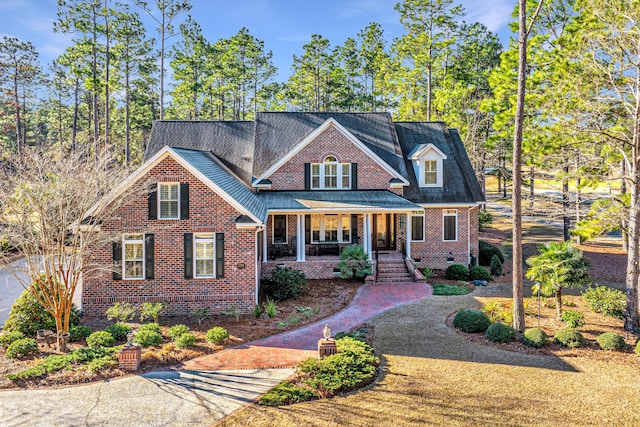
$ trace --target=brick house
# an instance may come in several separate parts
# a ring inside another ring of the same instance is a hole
[[[115,193],[130,200],[110,219],[101,223],[101,231],[118,236],[113,245],[91,248],[93,259],[114,269],[84,277],[82,295],[83,311],[97,315],[116,301],[145,302],[167,301],[171,312],[184,313],[208,306],[214,312],[235,308],[248,311],[257,303],[260,282],[275,266],[285,264],[304,271],[308,278],[332,278],[341,249],[352,244],[362,245],[375,266],[370,281],[411,280],[415,265],[442,268],[453,262],[467,265],[478,252],[478,205],[484,198],[458,133],[439,122],[393,122],[389,113],[258,113],[255,121],[155,121],[143,163]],[[133,184],[144,180],[150,191],[135,190]]]

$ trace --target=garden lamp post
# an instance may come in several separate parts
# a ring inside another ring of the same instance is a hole
[[[538,328],[540,328],[541,306],[541,295],[540,290],[541,292],[541,287],[540,282],[535,282],[535,285],[537,289],[538,309]]]

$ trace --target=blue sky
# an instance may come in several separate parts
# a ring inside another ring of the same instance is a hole
[[[329,39],[332,45],[342,44],[347,37],[355,37],[360,29],[374,21],[381,24],[389,41],[402,33],[399,15],[393,8],[398,0],[244,0],[240,1],[216,0],[191,0],[193,7],[190,12],[201,26],[206,38],[211,42],[234,35],[243,26],[248,28],[253,35],[265,42],[266,49],[273,51],[274,63],[279,68],[279,80],[285,80],[289,74],[293,54],[301,54],[303,45],[309,41],[312,34],[317,33]],[[56,19],[57,0],[0,0],[0,36],[9,35],[33,43],[40,54],[41,63],[46,66],[71,44],[70,36],[53,32],[53,23]],[[510,32],[507,26],[512,19],[511,14],[515,5],[515,0],[457,0],[464,6],[467,13],[466,22],[482,22],[491,30],[498,33],[503,44],[507,45]]]

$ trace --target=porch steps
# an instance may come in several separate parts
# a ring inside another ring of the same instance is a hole
[[[379,258],[377,265],[377,283],[402,282],[412,282],[413,278],[406,268],[404,260],[401,258]]]

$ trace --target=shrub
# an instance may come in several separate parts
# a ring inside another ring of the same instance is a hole
[[[468,280],[469,274],[469,270],[464,265],[458,264],[454,264],[447,267],[445,274],[446,279],[455,280]]]
[[[194,311],[191,315],[195,317],[198,323],[198,325],[201,325],[203,321],[208,320],[211,316],[210,310],[209,306],[204,308],[198,309]]]
[[[480,266],[476,266],[469,269],[469,279],[472,280],[484,280],[488,281],[492,280],[492,276],[486,268]]]
[[[319,393],[308,388],[296,385],[288,381],[284,381],[269,391],[261,397],[258,403],[261,405],[270,406],[280,406],[312,400],[319,397]]]
[[[266,313],[269,318],[272,318],[276,316],[278,311],[277,309],[277,305],[275,301],[268,298],[267,299],[264,304],[264,308]]]
[[[545,345],[549,342],[548,337],[545,331],[540,328],[531,328],[525,330],[523,337],[523,343],[528,346],[537,348]]]
[[[277,301],[280,301],[290,299],[295,299],[302,295],[306,291],[307,281],[305,274],[300,270],[295,270],[290,267],[286,266],[284,268],[278,267],[274,268],[271,272],[271,276],[267,288],[267,294]]]
[[[474,333],[477,332],[485,332],[491,323],[488,316],[480,310],[473,308],[467,308],[459,311],[455,316],[453,320],[453,326],[458,329],[464,332]]]
[[[600,347],[604,350],[626,350],[627,345],[622,336],[618,334],[611,332],[606,332],[598,336],[597,341]]]
[[[87,344],[90,348],[109,347],[113,346],[115,344],[115,340],[112,334],[106,331],[97,331],[88,336],[86,340]]]
[[[121,323],[116,323],[109,326],[104,329],[105,331],[110,333],[116,341],[123,341],[127,339],[127,336],[131,329],[128,325]]]
[[[493,342],[500,343],[507,343],[511,342],[515,339],[516,333],[515,329],[508,325],[499,322],[491,325],[487,328],[485,335],[487,339]]]
[[[159,325],[160,324],[151,322],[142,325],[138,328],[138,332],[141,331],[149,331],[161,334],[161,330]]]
[[[338,267],[340,271],[340,277],[346,279],[364,279],[367,275],[371,274],[371,264],[368,259],[368,256],[361,245],[350,245],[352,246],[345,247],[340,254],[340,260],[338,264]]]
[[[0,337],[0,347],[6,348],[8,346],[19,339],[25,338],[24,334],[18,331],[10,331],[3,333]]]
[[[260,318],[263,312],[263,311],[259,304],[256,304],[254,307],[253,312],[253,316],[256,318]]]
[[[478,225],[480,230],[484,230],[486,228],[491,224],[493,219],[492,214],[485,209],[480,209],[478,212]]]
[[[423,276],[427,279],[431,276],[432,272],[432,271],[429,267],[425,267],[422,271]]]
[[[490,265],[490,271],[491,275],[495,277],[498,276],[502,276],[503,272],[503,263],[497,255],[493,255],[491,258]]]
[[[180,335],[191,332],[190,331],[190,329],[185,325],[183,324],[179,324],[174,326],[169,329],[167,334],[172,340],[176,340]]]
[[[562,312],[561,319],[566,322],[569,327],[574,328],[584,326],[585,322],[584,321],[584,315],[580,312],[573,310],[566,310]]]
[[[480,311],[484,312],[488,316],[491,323],[501,322],[506,324],[510,324],[513,319],[513,315],[512,311],[511,306],[508,305],[507,307],[503,306],[501,302],[497,301],[491,301],[484,304]]]
[[[180,335],[174,339],[174,341],[177,347],[181,348],[185,348],[192,347],[196,342],[196,338],[194,334],[190,332],[187,332]]]
[[[639,339],[636,343],[634,350],[635,353],[640,355],[640,341]]]
[[[446,284],[433,284],[433,295],[439,296],[462,295],[468,294],[470,291],[468,288],[461,286]]]
[[[206,340],[211,343],[216,344],[220,344],[230,337],[229,336],[228,332],[225,328],[221,327],[213,327],[207,331],[206,336]]]
[[[158,319],[160,314],[167,306],[166,304],[159,302],[154,303],[144,302],[140,308],[140,321],[152,320],[156,323],[158,323]]]
[[[624,292],[604,286],[598,286],[594,288],[590,287],[582,293],[582,297],[587,301],[590,307],[594,312],[601,313],[608,316],[618,317],[622,318],[625,311],[626,297]]]
[[[116,320],[120,322],[127,322],[133,320],[137,312],[137,308],[136,305],[126,302],[117,302],[107,309],[105,313],[108,320]]]
[[[69,328],[69,333],[70,335],[69,340],[73,342],[80,341],[87,338],[92,332],[91,327],[84,325],[76,325]]]
[[[160,333],[148,328],[144,330],[141,326],[138,331],[133,340],[133,342],[141,345],[145,347],[150,346],[159,346],[162,342],[162,337]]]
[[[10,358],[21,358],[30,354],[38,352],[38,348],[36,340],[32,338],[21,338],[11,343],[7,348],[6,352],[6,356]]]
[[[9,317],[2,328],[7,331],[19,331],[26,337],[35,337],[38,330],[47,330],[56,331],[56,324],[52,315],[46,311],[32,294],[29,289],[25,289],[12,306]],[[70,327],[79,324],[79,312],[76,306],[73,304],[70,317]]]
[[[501,251],[498,247],[492,244],[485,241],[479,240],[479,259],[478,261],[480,265],[490,265],[491,260],[494,255],[498,257],[501,262],[504,263],[504,256]]]
[[[554,341],[563,345],[567,347],[573,348],[578,347],[584,344],[584,338],[582,334],[574,328],[568,327],[558,331],[554,336]]]

